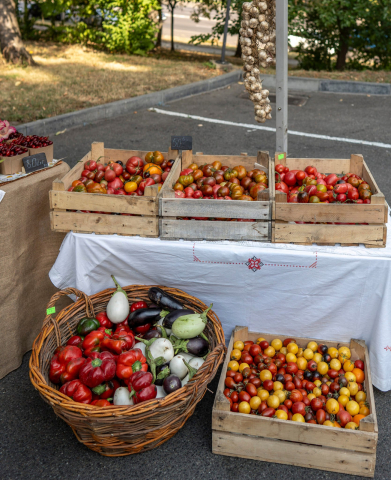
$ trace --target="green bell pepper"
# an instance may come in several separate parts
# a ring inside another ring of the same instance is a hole
[[[85,336],[93,331],[97,330],[100,326],[100,324],[98,320],[94,318],[84,318],[79,321],[79,322],[77,326],[77,334],[80,335]]]

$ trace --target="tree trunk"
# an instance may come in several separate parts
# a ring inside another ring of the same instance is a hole
[[[19,27],[16,15],[16,9],[14,0],[0,0],[0,50],[7,61],[14,63],[26,62],[30,65],[36,65],[32,57],[26,50],[23,44]]]
[[[346,64],[346,57],[348,52],[349,46],[349,40],[348,42],[350,32],[349,28],[343,28],[340,33],[340,42],[339,49],[337,52],[337,58],[336,69],[340,71],[344,71]]]
[[[171,51],[173,51],[175,50],[174,43],[174,13],[175,5],[170,3],[171,7]]]
[[[160,48],[162,45],[162,32],[163,28],[162,15],[162,4],[161,0],[159,2],[160,6],[159,15],[159,23],[160,27],[157,35],[156,46]]]
[[[239,35],[236,51],[234,56],[240,58],[242,54],[242,50],[240,42],[240,35]]]

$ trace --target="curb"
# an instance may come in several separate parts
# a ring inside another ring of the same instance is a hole
[[[312,92],[348,93],[355,94],[387,95],[391,95],[391,84],[383,83],[360,82],[322,79],[316,79],[304,77],[300,77],[288,76],[288,86],[289,90]],[[262,75],[264,88],[275,88],[275,75]]]
[[[140,96],[101,105],[53,117],[24,124],[18,125],[18,131],[25,135],[34,135],[47,136],[63,130],[85,125],[92,122],[127,114],[139,109],[146,109],[158,105],[207,92],[221,88],[240,80],[242,73],[241,68],[225,74],[209,79]]]

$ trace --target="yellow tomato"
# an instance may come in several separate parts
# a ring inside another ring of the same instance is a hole
[[[366,416],[368,416],[370,413],[370,409],[365,405],[360,405],[359,415],[360,414]]]
[[[230,361],[228,364],[228,370],[232,370],[236,372],[239,370],[239,363],[236,361]]]
[[[287,349],[288,353],[290,353],[297,354],[299,349],[298,345],[295,343],[292,342],[287,345]]]
[[[249,403],[252,410],[257,410],[260,405],[262,401],[258,396],[255,396],[251,398]]]
[[[286,399],[286,395],[284,391],[282,390],[278,390],[274,392],[274,396],[275,394],[279,399],[280,400],[280,404],[282,404]]]
[[[303,353],[304,358],[307,360],[311,360],[313,358],[314,354],[314,353],[311,349],[307,348],[306,348]]]
[[[266,401],[270,394],[269,393],[267,390],[260,388],[259,387],[257,391],[257,395],[261,400],[262,401]]]
[[[314,398],[316,398],[316,395],[312,393],[311,394],[307,394],[309,395],[307,396],[310,401]]]
[[[281,353],[285,355],[288,353],[287,350],[287,348],[286,347],[282,347],[280,350],[280,354]]]
[[[327,400],[326,405],[326,409],[329,414],[337,414],[339,411],[339,404],[336,399],[331,398]]]
[[[310,341],[307,345],[307,348],[311,349],[314,352],[316,352],[318,348],[318,344],[314,341]]]
[[[346,360],[343,365],[343,368],[345,372],[352,372],[354,368],[355,367],[353,362],[350,360]]]
[[[288,414],[283,410],[277,410],[275,414],[277,418],[278,419],[283,420],[287,420],[288,418]]]
[[[262,370],[260,373],[260,378],[262,381],[263,382],[266,380],[271,380],[272,378],[272,373],[268,370]]]
[[[235,360],[239,361],[241,357],[241,351],[238,349],[233,349],[231,352],[230,358],[231,360]]]
[[[251,411],[251,407],[249,403],[247,402],[241,402],[239,405],[239,412],[242,413],[249,414]]]
[[[359,413],[360,409],[360,408],[357,402],[353,400],[351,400],[347,403],[346,407],[346,411],[353,417]]]
[[[330,386],[332,382],[331,381],[327,381],[329,382],[326,382],[326,385]]]
[[[299,369],[305,371],[307,367],[307,361],[304,357],[301,357],[297,358],[297,364]]]
[[[344,428],[347,429],[357,430],[359,428],[357,424],[354,422],[350,422],[346,424]]]
[[[345,363],[345,361],[351,358],[351,352],[349,348],[347,347],[340,347],[338,350],[338,359],[339,359],[341,363]]]
[[[350,391],[346,388],[348,387],[342,387],[339,392],[340,397],[342,395],[346,395],[344,396],[350,397]]]
[[[303,348],[299,348],[297,354],[296,354],[298,358],[301,357],[303,357],[303,352],[304,352]]]
[[[263,341],[265,341],[265,338],[261,337],[260,337],[256,340],[256,344],[258,344],[262,342]]]
[[[315,387],[317,388],[314,388],[313,393],[315,396],[316,397],[320,397],[318,396],[322,395],[321,389],[319,387]]]
[[[338,371],[341,369],[341,363],[337,358],[333,358],[330,363],[330,369],[332,369]]]
[[[297,358],[295,354],[291,353],[287,353],[286,356],[286,361],[288,362],[292,362],[296,363],[297,362]]]
[[[338,402],[345,407],[349,401],[349,397],[346,395],[340,395],[338,398]]]
[[[304,418],[301,414],[297,413],[292,416],[292,421],[301,422],[305,423],[305,419]]]
[[[138,188],[138,184],[135,182],[131,181],[124,184],[124,190],[128,193],[130,193],[136,191]]]
[[[243,363],[241,364],[240,364],[239,368],[239,372],[242,373],[245,368],[250,368],[248,364],[247,363]]]
[[[282,348],[283,344],[281,340],[279,339],[273,339],[271,343],[271,346],[277,351],[278,351]]]
[[[328,354],[330,355],[332,359],[336,359],[338,356],[338,350],[334,347],[329,347],[328,350]]]
[[[280,400],[279,400],[278,396],[274,395],[270,395],[266,401],[268,406],[272,408],[277,409],[280,404]]]
[[[322,425],[331,427],[335,427],[334,423],[329,420],[326,420]]]
[[[360,402],[365,402],[366,398],[366,393],[363,391],[359,391],[355,396],[355,401],[357,401],[360,405]]]
[[[235,350],[236,349],[237,349],[241,351],[244,349],[244,343],[241,341],[236,341],[233,346]]]
[[[344,376],[345,376],[345,377],[348,381],[349,382],[356,382],[356,378],[354,374],[355,373],[350,372],[346,372]]]
[[[282,383],[278,381],[275,381],[273,384],[273,390],[275,391],[279,390],[283,390],[284,387]]]
[[[351,396],[355,396],[358,392],[358,384],[355,382],[349,382],[347,386],[347,387],[350,392]]]
[[[320,361],[317,366],[317,371],[322,375],[326,375],[329,369],[329,367],[327,363],[323,361]]]
[[[313,382],[314,383],[316,387],[320,387],[322,384],[322,382],[318,379]]]
[[[313,359],[317,364],[323,361],[323,357],[319,352],[315,353]]]
[[[274,357],[276,352],[275,353],[275,349],[271,346],[267,347],[264,351],[264,355],[266,355],[271,358],[273,358]]]

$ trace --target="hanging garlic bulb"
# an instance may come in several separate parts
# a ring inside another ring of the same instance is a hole
[[[275,4],[276,0],[254,0],[251,2],[244,2],[242,6],[243,10],[242,15],[241,27],[239,31],[239,40],[242,47],[242,59],[244,63],[244,86],[249,93],[251,101],[253,101],[255,113],[255,120],[260,123],[265,123],[266,119],[271,119],[271,109],[269,97],[269,90],[263,89],[258,66],[265,68],[275,64],[275,43],[276,39],[275,24]]]

